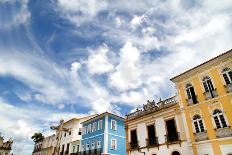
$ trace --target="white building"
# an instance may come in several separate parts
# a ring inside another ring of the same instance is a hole
[[[161,101],[157,103],[153,102],[149,102],[143,106],[143,109],[138,109],[134,112],[130,114],[126,115],[126,132],[127,144],[126,142],[127,150],[127,155],[140,155],[143,153],[147,155],[193,155],[192,148],[187,140],[186,131],[186,127],[183,118],[180,116],[182,115],[179,109],[179,107],[175,97],[173,97],[168,99]]]
[[[54,151],[54,149],[56,142],[55,134],[50,136],[44,138],[44,139],[40,141],[35,143],[34,150],[32,154],[35,155],[52,155]]]

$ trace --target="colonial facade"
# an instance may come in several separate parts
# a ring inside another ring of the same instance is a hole
[[[232,131],[231,127],[232,123],[232,50],[229,51],[210,60],[183,73],[171,79],[175,83],[179,97],[180,110],[186,120],[186,126],[191,145],[193,149],[194,155],[232,155]]]
[[[97,115],[91,115],[89,116],[88,116],[80,118],[73,118],[65,122],[64,123],[64,128],[68,129],[68,132],[66,132],[62,131],[62,134],[60,142],[60,150],[59,155],[74,155],[80,152],[80,142],[82,135],[82,122],[87,120]],[[52,155],[54,154],[54,150],[56,146],[57,141],[56,138],[57,137],[55,134],[44,138],[43,140],[36,142],[34,148],[33,155]]]
[[[68,132],[63,132],[62,134],[60,146],[60,155],[65,155],[74,154],[78,152],[79,152],[80,148],[80,141],[82,137],[82,125],[81,123],[97,115],[92,115],[90,116],[89,116],[81,118],[74,118],[69,120],[64,123],[64,128],[65,128],[69,130]]]
[[[53,155],[54,149],[56,142],[55,134],[47,137],[46,137],[42,140],[35,143],[34,150],[32,154],[35,155]]]
[[[148,101],[146,105],[144,105],[142,109],[138,109],[134,112],[126,115],[125,127],[126,125],[126,136],[127,142],[126,140],[127,155],[137,155],[141,154],[152,155],[192,155],[193,153],[191,147],[189,147],[186,137],[186,131],[184,127],[184,124],[181,112],[179,108],[176,96],[175,96],[168,99],[161,101],[157,103],[153,101],[152,102]]]
[[[0,132],[0,155],[10,155],[10,153],[12,149],[12,146],[13,142],[10,138],[8,141],[4,142],[4,140],[3,135],[2,137]]]
[[[82,123],[83,125],[83,133],[81,143],[81,154],[86,155],[99,154],[105,154],[124,155],[126,154],[125,143],[125,135],[124,118],[118,116],[107,112],[106,112],[102,114],[101,114]]]

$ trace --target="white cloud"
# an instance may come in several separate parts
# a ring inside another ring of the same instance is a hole
[[[139,68],[139,62],[140,54],[137,48],[133,46],[131,42],[127,42],[120,51],[120,62],[118,66],[116,67],[116,71],[111,74],[110,73],[109,84],[112,86],[120,90],[125,90],[138,87],[141,85],[140,76],[141,72]]]
[[[134,16],[131,20],[130,25],[131,23],[131,28],[134,30],[135,29],[142,24],[142,21],[143,23],[145,19],[146,21],[146,16],[144,15],[140,15],[142,16]]]
[[[99,12],[103,11],[107,6],[107,2],[105,1],[91,0],[87,1],[83,0],[58,0],[57,3],[58,7],[59,6],[61,13],[62,14],[64,18],[66,18],[78,26],[79,26],[84,23],[90,21],[95,17],[97,16]]]
[[[0,28],[1,29],[9,29],[16,26],[23,24],[27,24],[29,20],[31,15],[28,9],[28,0],[22,0],[18,2],[19,1],[13,0],[1,0],[0,3],[1,4],[2,2],[2,5],[9,4],[13,7],[12,8],[10,11],[8,10],[3,9],[3,10],[0,16],[0,23],[1,21]],[[7,14],[7,18],[1,18],[1,16],[6,16]],[[16,3],[17,1],[17,5]]]
[[[103,44],[103,45],[96,49],[91,49],[89,50],[91,54],[90,54],[86,63],[87,63],[88,71],[89,69],[90,74],[100,74],[108,72],[112,70],[113,69],[113,65],[109,62],[107,55],[109,51],[109,47],[105,44]]]

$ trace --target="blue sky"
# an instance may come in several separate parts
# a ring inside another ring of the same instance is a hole
[[[46,135],[51,134],[49,126],[55,123],[61,118],[68,119],[72,117],[78,117],[93,113],[108,111],[121,115],[128,113],[136,107],[146,103],[146,100],[156,100],[169,97],[175,94],[175,87],[168,79],[190,68],[232,48],[231,44],[232,36],[232,2],[228,0],[217,1],[211,0],[198,1],[194,0],[175,0],[171,1],[155,0],[145,0],[141,1],[135,0],[126,1],[96,0],[0,0],[0,132],[4,133],[5,137],[13,137],[15,141],[14,146],[14,155],[30,155],[33,149],[33,143],[29,137],[36,131],[43,131]]]

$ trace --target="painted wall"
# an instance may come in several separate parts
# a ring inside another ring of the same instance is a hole
[[[232,92],[228,93],[225,86],[226,84],[222,75],[222,71],[225,67],[232,68],[232,56],[226,56],[228,57],[223,57],[217,60],[217,59],[212,62],[205,63],[203,67],[198,67],[194,69],[193,73],[187,73],[186,75],[182,75],[181,79],[180,79],[175,83],[177,87],[177,91],[179,95],[180,99],[180,105],[185,113],[187,125],[191,142],[193,143],[195,142],[195,138],[194,134],[195,130],[192,121],[192,117],[196,114],[200,114],[203,119],[204,126],[207,133],[209,139],[218,139],[217,141],[209,143],[214,147],[201,147],[199,143],[199,147],[193,147],[195,154],[203,154],[204,150],[208,150],[208,154],[212,153],[219,155],[223,154],[220,147],[222,143],[225,143],[223,139],[219,140],[216,136],[216,132],[215,128],[216,128],[212,114],[213,110],[217,108],[222,110],[226,119],[228,127],[232,125],[232,119],[231,115],[232,111]],[[216,89],[218,96],[214,98],[206,100],[204,93],[205,91],[202,82],[203,77],[207,75],[210,77],[214,87]],[[193,85],[198,102],[196,105],[191,105],[189,106],[186,100],[187,96],[185,86],[187,83],[191,83]],[[229,143],[232,143],[232,137],[230,137]]]

